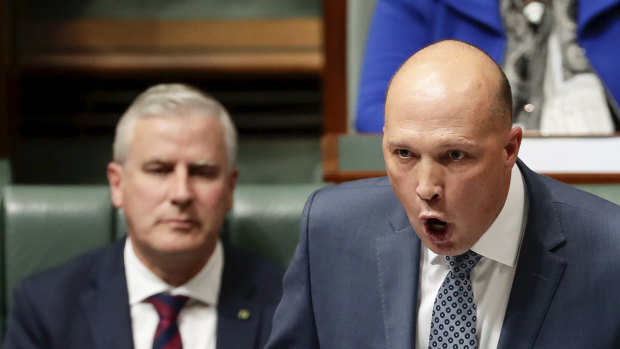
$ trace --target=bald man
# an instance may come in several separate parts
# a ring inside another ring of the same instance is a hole
[[[273,330],[266,348],[620,348],[620,206],[532,172],[517,157],[523,133],[519,127],[511,128],[511,93],[505,75],[492,59],[477,48],[458,41],[440,41],[414,54],[393,77],[387,93],[383,145],[388,177],[358,181],[321,189],[308,199],[300,229],[299,245],[284,280],[284,294],[274,317]]]

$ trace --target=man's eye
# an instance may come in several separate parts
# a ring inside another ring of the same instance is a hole
[[[465,156],[465,154],[463,152],[454,150],[449,152],[449,156],[451,160],[462,160]]]
[[[199,167],[197,168],[190,168],[190,175],[205,178],[212,178],[217,177],[219,172],[217,167]]]
[[[154,174],[157,175],[162,175],[167,174],[171,172],[171,169],[164,167],[148,167],[144,170],[148,173]]]
[[[404,158],[408,158],[412,156],[412,155],[411,151],[404,149],[398,149],[396,152],[399,157]]]

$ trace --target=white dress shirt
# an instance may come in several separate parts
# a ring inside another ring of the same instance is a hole
[[[479,349],[497,348],[514,276],[526,220],[527,208],[528,204],[522,176],[516,164],[512,170],[511,181],[506,201],[499,215],[490,227],[474,245],[471,250],[483,256],[481,260],[473,270],[470,275],[474,291],[474,297],[477,309],[477,329]],[[421,251],[416,338],[416,349],[427,349],[428,345],[432,315],[432,308],[438,291],[449,270],[446,264],[445,256],[437,255],[422,244]]]
[[[131,240],[127,238],[124,253],[125,270],[127,283],[132,324],[132,330],[135,349],[152,349],[154,335],[159,321],[159,317],[154,307],[146,300],[151,296],[163,292],[168,292],[173,295],[182,295],[190,297],[186,304],[180,312],[177,321],[184,349],[215,349],[216,345],[217,313],[217,303],[224,260],[222,244],[219,240],[213,254],[208,262],[198,274],[186,283],[178,287],[170,286],[149,270],[136,256],[132,246]]]

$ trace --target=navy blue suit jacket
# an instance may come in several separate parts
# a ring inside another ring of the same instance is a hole
[[[102,349],[117,348],[133,348],[133,344],[129,304],[123,259],[124,239],[112,245],[86,254],[64,265],[36,275],[19,284],[14,290],[14,306],[9,318],[4,349],[25,348]],[[218,306],[217,339],[217,349],[263,348],[270,332],[272,316],[281,294],[281,272],[278,268],[245,253],[225,245],[225,260]],[[250,310],[249,319],[239,319],[238,312],[242,309]]]
[[[274,317],[273,332],[266,348],[332,348],[337,349],[356,348],[415,348],[420,250],[421,244],[386,177],[354,182],[319,190],[308,199],[300,228],[300,240],[294,257],[284,277],[284,293]],[[528,219],[498,347],[504,348],[620,348],[620,206],[533,172],[519,162],[529,197]]]

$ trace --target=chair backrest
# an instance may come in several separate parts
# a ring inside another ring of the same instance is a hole
[[[126,234],[126,226],[122,212],[111,205],[108,186],[102,185],[88,186],[68,185],[7,185],[2,199],[0,214],[1,257],[0,262],[0,328],[3,332],[7,314],[12,305],[12,290],[19,281],[33,273],[56,265],[96,247],[110,243]],[[233,208],[227,217],[222,234],[231,244],[254,253],[285,267],[292,257],[297,241],[299,221],[307,196],[325,184],[312,184],[264,185],[237,185]]]
[[[233,208],[227,217],[224,229],[223,236],[234,246],[250,251],[284,267],[288,265],[293,255],[298,239],[299,223],[306,199],[313,191],[325,185],[323,184],[315,184],[263,185],[247,185],[239,186],[235,191]]]
[[[10,185],[5,187],[2,211],[2,253],[0,289],[2,293],[2,322],[5,318],[12,304],[11,292],[16,283],[28,275],[41,270],[61,263],[86,251],[114,240],[115,212],[110,202],[108,189],[104,186],[57,186],[35,185]]]

